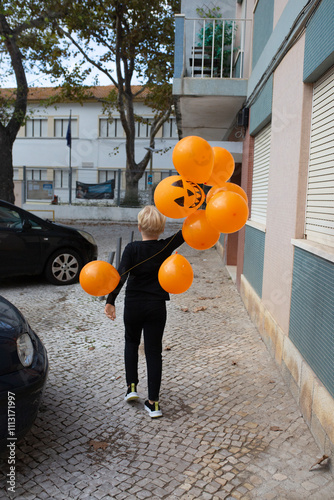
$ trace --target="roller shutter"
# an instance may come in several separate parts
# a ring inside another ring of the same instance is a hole
[[[251,216],[251,220],[265,225],[266,223],[267,204],[270,157],[271,135],[271,124],[269,124],[257,134],[254,140],[254,155],[253,174],[252,195]]]
[[[334,68],[315,84],[313,94],[313,103],[310,148],[307,199],[305,232],[308,239],[329,245],[334,245]]]

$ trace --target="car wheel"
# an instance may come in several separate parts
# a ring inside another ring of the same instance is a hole
[[[72,250],[67,249],[63,249],[54,253],[49,259],[46,265],[45,272],[45,276],[50,283],[57,285],[68,285],[78,282],[79,276],[82,266],[82,260],[78,253]]]

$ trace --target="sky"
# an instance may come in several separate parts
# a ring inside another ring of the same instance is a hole
[[[27,73],[26,75],[28,83],[28,87],[44,87],[57,86],[60,82],[51,82],[51,79],[49,77],[42,74],[38,75]],[[86,85],[94,85],[94,77],[97,75],[99,79],[99,85],[103,86],[112,84],[111,80],[107,77],[104,73],[93,70],[92,74],[84,81]],[[7,78],[5,82],[0,81],[0,88],[16,88],[16,81],[14,76]],[[141,83],[138,78],[134,75],[132,82],[133,86]]]
[[[28,83],[28,87],[45,87],[56,86],[60,84],[60,81],[56,82],[52,82],[49,76],[47,76],[42,73],[37,75],[32,72],[26,72],[26,76]],[[2,75],[0,82],[0,88],[14,88],[17,86],[15,77],[14,75],[6,77],[6,65],[9,68],[6,63],[2,59],[0,54],[0,67]],[[102,72],[98,71],[97,69],[93,68],[92,72],[89,76],[84,83],[87,85],[94,85],[94,79],[97,75],[99,80],[99,85],[103,86],[112,84],[111,80]],[[137,85],[142,83],[139,79],[136,74],[135,74],[132,80],[132,85]],[[69,67],[74,66],[74,58],[72,63]],[[116,77],[116,71],[112,74]],[[66,63],[71,62],[71,59]],[[95,49],[99,52],[98,48]],[[87,62],[87,68],[89,65]]]

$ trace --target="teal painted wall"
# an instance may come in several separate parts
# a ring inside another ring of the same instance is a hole
[[[290,317],[289,338],[295,345],[309,365],[334,398],[334,264],[328,261],[299,248],[295,248]]]
[[[184,21],[185,23],[184,17],[180,16],[175,16],[175,36],[174,59],[174,78],[181,78],[183,75],[183,53],[184,47],[183,49],[184,41]]]
[[[260,131],[266,124],[270,122],[271,118],[272,109],[273,87],[273,76],[271,76],[260,93],[255,102],[251,107],[250,118],[249,131],[251,135],[254,135]]]
[[[314,82],[334,64],[334,0],[323,0],[308,24],[306,31],[305,44],[304,67],[304,73],[303,77],[305,82]]]
[[[247,280],[261,299],[262,297],[263,267],[264,263],[265,232],[259,230],[247,225],[245,227],[245,237],[244,256],[243,273]]]
[[[253,48],[252,67],[254,68],[264,48],[272,33],[273,29],[274,7],[274,0],[259,0],[259,1],[254,14],[253,39]]]

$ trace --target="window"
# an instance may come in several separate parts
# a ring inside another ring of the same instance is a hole
[[[69,177],[69,172],[68,170],[56,169],[54,172],[54,176],[55,188],[57,189],[64,188],[68,188],[69,184],[68,185]]]
[[[271,130],[271,124],[269,124],[256,135],[254,142],[254,157],[253,174],[252,195],[251,216],[251,220],[262,224],[266,224],[267,203],[268,191],[269,168],[270,162]]]
[[[99,137],[103,138],[107,138],[124,137],[124,132],[122,124],[120,118],[115,118],[111,121],[106,118],[100,118],[99,123]]]
[[[141,138],[149,138],[150,136],[151,127],[152,123],[152,119],[144,119],[143,122],[138,122],[136,125],[136,137]]]
[[[334,85],[334,69],[333,69],[317,82],[314,87],[313,94],[313,103],[311,127],[310,150],[308,180],[305,233],[307,238],[314,241],[329,245],[334,246],[334,127],[333,119],[334,105],[333,99]]]
[[[33,119],[29,119],[26,121],[25,128],[25,137],[29,137],[33,138],[40,137],[47,137],[47,119],[43,118],[39,119],[35,118]]]
[[[106,182],[110,180],[116,180],[116,172],[113,170],[99,170],[98,175],[98,182],[101,183]]]
[[[178,133],[176,121],[176,118],[170,118],[163,124],[162,131],[162,136],[166,138],[178,138]]]
[[[45,169],[27,169],[27,180],[47,180],[47,170]]]
[[[122,138],[125,136],[123,127],[120,118],[115,118],[111,121],[106,118],[99,118],[99,138],[113,138],[117,137]],[[153,120],[152,118],[144,118],[143,121],[135,123],[135,136],[138,138],[149,138],[150,136],[151,128]],[[171,118],[163,124],[162,131],[162,136],[168,138],[178,138],[178,132],[175,118]]]
[[[59,138],[65,138],[66,136],[69,122],[69,118],[55,118],[54,121],[54,137]],[[78,137],[78,126],[77,119],[72,117],[71,122],[71,134],[72,138],[74,137]]]

